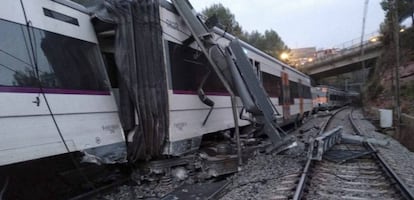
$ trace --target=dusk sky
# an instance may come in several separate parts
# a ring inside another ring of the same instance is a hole
[[[263,33],[266,29],[271,29],[275,30],[286,44],[291,48],[311,47],[314,46],[318,48],[331,48],[340,44],[357,38],[361,36],[362,28],[362,20],[364,4],[365,0],[265,0],[258,0],[254,1],[248,0],[190,0],[195,9],[199,12],[215,3],[220,3],[230,9],[243,29],[248,31],[257,30]],[[381,0],[370,0],[369,3],[365,31],[366,34],[379,30],[379,25],[384,19],[384,12],[381,8],[380,4]]]

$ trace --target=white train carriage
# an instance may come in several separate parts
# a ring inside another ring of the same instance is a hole
[[[76,151],[84,151],[94,155],[102,162],[110,162],[125,161],[125,139],[118,115],[118,109],[113,96],[109,87],[104,65],[97,43],[97,39],[88,14],[85,9],[69,1],[31,0],[4,0],[0,9],[0,145],[0,166]]]
[[[112,12],[117,12],[117,26],[123,29],[110,28],[104,21],[94,20],[98,33],[102,50],[108,59],[110,71],[122,71],[111,77],[130,77],[129,72],[136,72],[140,78],[135,88],[140,88],[149,92],[147,94],[139,93],[144,96],[136,101],[135,106],[138,118],[135,125],[124,129],[131,130],[135,136],[130,137],[131,146],[146,145],[145,156],[157,157],[161,154],[178,156],[193,150],[198,149],[203,135],[228,129],[234,128],[234,124],[230,96],[214,72],[204,81],[209,70],[209,64],[206,58],[195,43],[186,43],[191,35],[188,28],[169,2],[161,0],[158,9],[154,7],[149,8],[148,4],[139,5],[138,3],[123,11],[113,9]],[[308,76],[275,59],[246,43],[242,42],[243,47],[264,87],[280,114],[277,118],[278,124],[285,124],[294,122],[312,110],[312,101],[310,89],[310,80]],[[125,54],[119,55],[119,49],[123,52],[138,51],[143,48],[147,50],[147,57],[140,57],[139,53],[132,52],[132,56],[138,56],[132,60],[142,67],[135,70],[128,69],[124,75],[122,66],[129,64],[123,61],[130,59]],[[215,28],[214,38],[221,46],[226,46],[233,37],[219,29]],[[126,24],[124,18],[136,20],[135,35],[131,36],[124,32]],[[205,96],[215,103],[210,115],[210,107],[201,101],[198,95],[198,90],[202,86]],[[137,133],[134,128],[141,126],[145,130],[156,130],[152,133],[141,133],[145,139],[134,142]],[[155,31],[149,36],[137,31],[145,31],[149,29],[160,32],[160,41],[157,40]],[[246,120],[240,120],[240,126],[245,126],[251,123]],[[124,44],[129,42],[137,44],[133,49]],[[159,55],[155,50],[159,44],[163,50]],[[152,79],[140,73],[148,73],[158,78]],[[238,111],[241,112],[243,105],[238,98]],[[165,135],[155,133],[161,129],[165,130]],[[155,54],[161,56],[157,59],[148,58]],[[128,13],[132,10],[139,10],[140,13]],[[157,107],[150,105],[150,102],[156,102]],[[161,59],[163,63],[151,64]],[[156,118],[153,116],[164,116],[166,119]],[[129,91],[134,91],[134,87],[130,86]],[[156,96],[154,88],[158,88]],[[126,41],[118,42],[121,38]],[[134,41],[134,39],[141,40],[140,42]],[[106,18],[98,15],[98,18]],[[148,14],[145,18],[141,16]],[[153,115],[148,115],[149,111]]]
[[[331,110],[337,108],[342,107],[349,103],[348,96],[346,92],[344,91],[331,86],[321,85],[312,88],[312,92],[314,107],[315,110]]]
[[[167,68],[170,73],[168,78],[170,83],[168,92],[169,96],[170,127],[169,130],[169,153],[177,153],[172,147],[176,146],[175,143],[188,143],[187,139],[197,140],[204,134],[223,130],[234,127],[230,97],[216,76],[212,76],[204,83],[204,92],[211,100],[215,102],[215,107],[204,126],[203,123],[209,111],[209,107],[203,104],[197,96],[197,89],[203,76],[208,69],[209,64],[202,54],[198,49],[196,44],[186,47],[183,43],[189,36],[189,29],[182,23],[182,19],[171,9],[167,6],[163,6],[160,11],[161,23],[163,30],[164,45],[168,46],[165,52],[167,58],[166,63]],[[280,114],[278,121],[280,125],[294,122],[300,119],[304,114],[312,110],[312,101],[310,91],[310,80],[308,76],[266,54],[246,43],[242,41],[242,46],[256,72],[257,78],[260,79],[271,100]],[[214,28],[214,36],[216,41],[222,46],[226,46],[234,37],[217,28]],[[248,125],[248,121],[243,120],[239,122],[241,126]],[[239,109],[242,107],[242,102],[238,101]]]

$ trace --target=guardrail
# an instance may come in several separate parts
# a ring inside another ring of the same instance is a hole
[[[361,37],[336,45],[332,46],[334,47],[326,50],[330,50],[330,53],[329,53],[325,55],[316,55],[315,60],[314,58],[312,62],[309,62],[305,63],[304,67],[310,66],[315,64],[316,63],[320,62],[337,57],[339,57],[348,54],[358,52],[360,52],[362,48],[367,48],[381,44],[380,38],[381,36],[379,32],[380,31],[376,31],[363,36],[364,40],[361,45]]]

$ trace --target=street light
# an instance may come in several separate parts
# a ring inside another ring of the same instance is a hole
[[[283,52],[280,56],[281,59],[283,60],[287,60],[289,58],[289,54],[285,52]]]
[[[372,37],[369,41],[373,43],[378,41],[378,37]]]

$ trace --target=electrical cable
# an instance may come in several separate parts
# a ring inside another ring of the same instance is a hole
[[[31,65],[33,69],[33,66],[36,73],[38,84],[40,91],[40,92],[43,97],[45,101],[45,103],[50,114],[53,122],[59,135],[59,136],[73,163],[80,174],[85,180],[88,184],[89,187],[90,185],[93,189],[97,188],[94,185],[88,178],[81,170],[80,167],[71,153],[67,143],[66,142],[59,126],[56,120],[54,113],[53,113],[48,100],[44,91],[39,74],[39,71],[37,63],[36,55],[34,55],[34,47],[33,43],[34,38],[32,38],[30,33],[31,23],[28,19],[27,16],[25,8],[22,0],[20,0],[21,5],[22,7],[28,33],[28,37],[32,55],[33,57],[33,62],[32,64],[32,59],[30,59]]]
[[[0,63],[0,66],[4,67],[4,68],[16,73],[18,73],[18,71],[13,69],[13,68],[7,66]]]
[[[2,52],[7,55],[25,64],[29,66],[31,66],[31,64],[26,62],[27,61],[25,61],[21,59],[16,56],[15,56],[8,52],[2,49],[0,49],[0,52]]]

